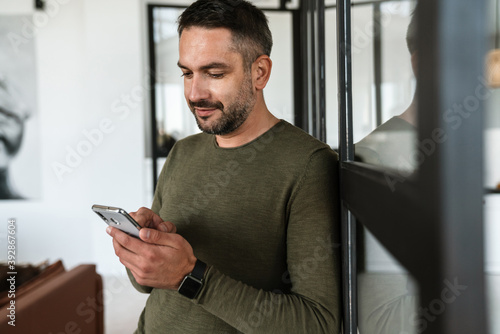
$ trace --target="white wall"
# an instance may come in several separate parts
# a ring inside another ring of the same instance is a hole
[[[68,268],[81,263],[97,263],[99,272],[106,274],[123,273],[123,268],[114,255],[110,239],[105,232],[105,226],[90,209],[93,203],[120,206],[131,211],[150,203],[144,194],[144,100],[143,64],[141,38],[142,24],[139,0],[53,0],[46,9],[49,20],[38,27],[35,39],[38,71],[38,113],[40,132],[41,165],[32,167],[42,171],[42,195],[40,200],[0,201],[0,226],[5,226],[9,217],[17,220],[17,262],[35,262],[62,259]],[[34,14],[33,0],[16,1],[0,0],[0,14]],[[6,248],[0,249],[0,259],[6,258]]]

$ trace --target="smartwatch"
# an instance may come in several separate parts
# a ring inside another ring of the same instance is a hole
[[[182,295],[190,299],[194,299],[198,294],[203,286],[204,281],[203,278],[207,265],[198,258],[192,272],[185,276],[178,289],[178,292]]]

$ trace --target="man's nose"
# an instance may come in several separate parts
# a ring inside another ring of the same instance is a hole
[[[190,101],[196,102],[202,100],[208,100],[210,97],[210,93],[207,80],[204,78],[200,76],[193,76],[192,80],[190,80],[190,83],[188,97]]]

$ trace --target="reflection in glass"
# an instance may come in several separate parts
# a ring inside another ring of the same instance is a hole
[[[414,33],[413,29],[408,30],[414,1],[389,1],[381,4],[357,5],[352,8],[353,115],[355,150],[356,159],[368,163],[396,170],[403,176],[408,177],[418,168],[415,154],[417,143],[414,69],[416,69],[416,58],[412,40]],[[361,226],[362,220],[357,233],[363,237],[358,242],[358,324],[360,333],[381,334],[412,334],[418,332],[418,290],[416,282],[412,277],[368,230]],[[406,42],[407,30],[410,40]]]
[[[417,141],[417,136],[415,127],[400,117],[395,116],[376,129],[366,137],[356,144],[356,154],[359,160],[364,162],[395,169],[401,174],[408,176],[414,172],[417,167],[413,152]]]
[[[367,229],[362,229],[357,233],[362,233],[365,240],[362,249],[358,249],[358,255],[362,260],[358,267],[358,323],[360,333],[379,334],[412,334],[418,332],[418,315],[417,311],[418,297],[418,287],[416,281],[390,254]]]
[[[379,19],[379,42],[374,44],[379,45],[378,55],[374,55],[374,65],[379,67],[380,79],[374,83],[375,87],[375,102],[372,108],[371,114],[375,114],[377,119],[384,122],[355,144],[356,159],[361,161],[396,170],[403,176],[408,177],[416,170],[419,158],[415,151],[417,147],[416,100],[414,72],[415,74],[417,66],[416,37],[415,20],[410,20],[413,2],[409,1],[397,5],[391,2],[376,6],[375,18]],[[355,111],[358,107],[355,99],[353,103]]]

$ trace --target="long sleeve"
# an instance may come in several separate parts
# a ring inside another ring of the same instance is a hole
[[[160,176],[152,208],[162,219],[172,221],[177,227],[177,232],[192,245],[195,256],[208,264],[203,288],[196,299],[190,300],[175,291],[148,288],[138,285],[130,274],[133,285],[141,292],[151,292],[141,319],[138,332],[154,333],[166,331],[174,333],[340,333],[340,261],[338,195],[338,156],[328,147],[286,122],[282,122],[256,141],[237,149],[222,149],[216,146],[212,136],[201,134],[177,142],[170,154]]]
[[[281,279],[292,282],[292,292],[285,294],[278,291],[268,292],[248,286],[221,273],[215,268],[210,268],[206,275],[206,285],[197,302],[202,307],[244,333],[340,333],[340,305],[339,252],[337,198],[337,163],[334,156],[320,151],[312,157],[300,185],[294,195],[290,205],[290,218],[287,234],[287,258],[289,273],[284,272]]]

